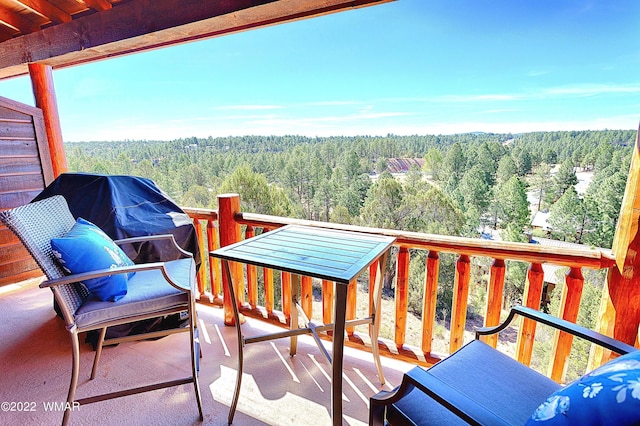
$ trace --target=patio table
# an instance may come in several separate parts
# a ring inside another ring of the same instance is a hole
[[[392,237],[355,232],[296,225],[289,225],[210,252],[211,257],[220,258],[223,264],[224,280],[230,291],[238,340],[239,367],[234,394],[229,415],[229,423],[232,422],[240,392],[243,363],[243,348],[246,344],[286,337],[291,339],[290,355],[294,355],[296,351],[296,336],[308,333],[312,334],[321,350],[332,365],[331,417],[334,425],[342,425],[342,374],[345,331],[347,326],[369,324],[372,352],[380,381],[384,385],[384,377],[381,366],[378,347],[379,317],[383,273],[389,249],[396,239]],[[290,329],[261,336],[246,338],[242,335],[240,316],[229,266],[230,261],[239,262],[291,273],[292,296]],[[308,320],[300,307],[298,285],[302,275],[335,282],[334,324],[317,325]],[[376,261],[378,260],[374,290],[373,305],[369,317],[346,321],[347,293],[348,284],[354,283],[358,275]],[[317,332],[333,330],[332,356],[328,354],[321,342]],[[298,326],[298,315],[303,317],[305,323],[303,327]]]

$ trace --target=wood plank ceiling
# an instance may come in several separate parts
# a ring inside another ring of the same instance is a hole
[[[143,0],[0,0],[0,79],[26,74],[28,62],[37,62],[57,68],[74,65],[200,39],[208,38],[245,30],[376,4],[385,3],[393,0]]]

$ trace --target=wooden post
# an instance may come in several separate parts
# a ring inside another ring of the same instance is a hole
[[[484,326],[495,326],[499,324],[501,314],[503,299],[504,286],[506,267],[503,259],[494,259],[491,269],[489,287],[488,291],[486,312]],[[495,348],[497,346],[498,338],[498,333],[483,337],[484,342]]]
[[[274,300],[275,296],[274,285],[274,273],[273,269],[267,268],[263,268],[264,298],[265,296],[265,308],[269,317],[273,314],[274,308]],[[282,285],[282,279],[281,282]]]
[[[565,276],[566,287],[562,293],[559,316],[563,319],[576,324],[584,282],[584,278],[580,267],[571,267]],[[554,339],[554,347],[552,351],[554,357],[550,366],[550,370],[549,377],[561,384],[568,364],[573,338],[571,334],[557,330],[556,329]]]
[[[369,297],[369,313],[374,312],[373,307],[374,309],[374,297],[375,299],[374,291],[374,287],[378,268],[378,264],[379,260],[377,260],[370,265],[369,266],[369,287],[368,291]]]
[[[426,354],[430,354],[432,350],[432,343],[435,324],[439,269],[440,261],[438,252],[430,249],[425,264],[426,269],[425,274],[425,283],[423,300],[422,319],[422,351]]]
[[[406,337],[408,304],[408,289],[409,267],[409,252],[407,247],[400,247],[397,258],[396,290],[395,293],[396,322],[395,331],[395,343],[400,348],[404,345]]]
[[[209,267],[211,286],[211,295],[213,303],[222,303],[221,296],[222,288],[221,290],[222,275],[220,261],[219,259],[209,258]],[[207,220],[207,235],[208,249],[210,252],[219,248],[218,238],[218,234],[216,231],[216,222],[211,218]]]
[[[328,324],[333,323],[334,292],[335,282],[327,280],[322,280],[322,316],[324,324]]]
[[[305,314],[309,320],[312,318],[313,287],[313,279],[309,276],[301,276],[301,305]]]
[[[257,267],[254,265],[246,265],[247,291],[249,305],[250,305],[252,309],[256,309],[257,305],[258,296],[257,285]],[[254,228],[251,226],[247,226],[245,234],[245,239],[252,238],[255,234]]]
[[[535,310],[539,310],[541,301],[543,287],[544,273],[541,263],[532,263],[527,274],[527,279],[525,284],[524,305]],[[528,366],[530,365],[536,328],[536,322],[530,319],[525,318],[521,318],[521,325],[517,340],[516,353],[516,357],[518,361]]]
[[[240,198],[238,194],[220,194],[218,197],[218,214],[220,246],[225,247],[241,240],[241,231],[240,226],[235,220],[235,215],[240,212]],[[240,294],[244,294],[244,287],[242,269],[242,265],[235,262],[230,262],[231,280],[235,287],[234,287],[239,307],[241,299]],[[235,325],[231,303],[231,297],[229,288],[227,286],[227,280],[223,278],[223,293],[224,321],[225,325]]]
[[[203,259],[202,264],[198,271],[197,276],[197,286],[198,294],[195,296],[199,299],[205,294],[206,268],[207,259]],[[200,252],[204,256],[206,252],[205,249],[205,243],[201,220],[195,218],[193,222],[197,237],[198,245]]]
[[[357,279],[352,279],[349,283],[347,287],[347,301],[346,312],[345,316],[346,320],[351,320],[356,318],[357,298]],[[354,326],[347,326],[346,331],[348,336],[352,336],[354,334],[355,328]]]
[[[36,107],[42,109],[48,142],[51,163],[54,177],[56,177],[68,170],[61,129],[51,66],[35,63],[28,64]],[[41,159],[43,162],[47,159]]]
[[[470,275],[470,260],[469,255],[461,254],[456,263],[456,270],[454,283],[451,320],[450,343],[450,353],[453,353],[463,345],[467,311]]]
[[[632,154],[631,163],[612,249],[616,259],[616,264],[610,268],[607,280],[607,291],[603,292],[602,310],[600,319],[599,330],[606,334],[613,325],[613,337],[631,345],[636,343],[640,321],[640,268],[637,261],[640,248],[640,232],[638,232],[640,224],[640,128]],[[604,352],[600,351],[600,360],[595,360],[596,364],[604,362]]]
[[[292,297],[293,291],[292,287],[293,283],[292,278],[292,273],[282,271],[281,274],[281,296],[282,312],[286,320],[290,324],[292,309]],[[296,294],[300,294],[299,293],[296,289]]]

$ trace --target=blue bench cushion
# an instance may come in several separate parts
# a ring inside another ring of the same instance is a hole
[[[90,330],[92,325],[108,320],[116,320],[129,317],[133,314],[140,315],[151,314],[169,309],[183,306],[186,310],[190,302],[186,293],[175,288],[168,283],[160,270],[138,271],[128,282],[128,291],[126,295],[116,302],[107,302],[91,297],[86,300],[76,311],[76,324],[81,330]],[[195,264],[192,258],[185,258],[172,261],[166,263],[169,276],[187,290],[191,290],[193,295],[194,289],[189,287],[190,282],[195,283]]]
[[[471,400],[498,415],[507,423],[523,425],[545,398],[561,387],[558,383],[524,365],[478,340],[474,340],[453,354],[429,368],[428,372]],[[464,424],[460,419],[421,391],[414,389],[400,400],[387,408],[387,419],[390,424],[433,424],[437,425]]]

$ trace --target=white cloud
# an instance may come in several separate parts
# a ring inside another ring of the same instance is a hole
[[[621,93],[625,94],[628,93],[640,93],[640,84],[620,85],[588,84],[584,84],[582,85],[574,85],[561,87],[549,88],[544,90],[545,94],[564,96],[570,95],[579,96],[591,96],[604,94]]]
[[[282,109],[284,106],[274,105],[228,105],[226,106],[222,106],[215,108],[218,110],[233,110],[242,111],[261,110],[265,110]]]

